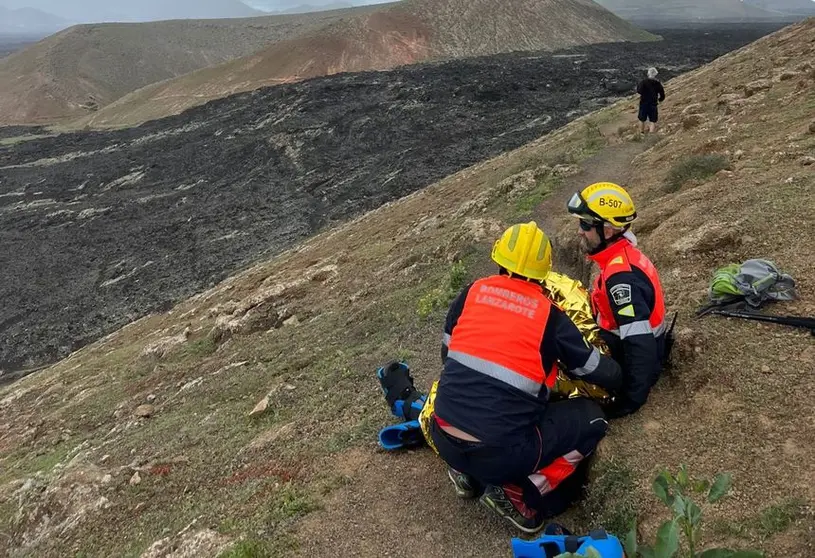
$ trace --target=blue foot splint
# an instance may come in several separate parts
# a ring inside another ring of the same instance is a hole
[[[425,443],[424,436],[418,420],[414,420],[383,428],[379,433],[379,442],[382,447],[387,450],[394,450],[420,446]]]
[[[603,530],[592,531],[588,536],[579,537],[569,534],[546,534],[533,541],[526,541],[516,538],[512,539],[513,558],[553,558],[565,552],[570,552],[579,556],[589,556],[588,552],[591,547],[603,558],[625,558],[623,547],[618,538],[608,534]]]
[[[425,441],[418,419],[427,398],[415,389],[408,365],[403,362],[393,362],[378,369],[377,376],[389,407],[394,416],[404,421],[403,423],[386,427],[379,432],[379,443],[385,450],[394,450],[423,445]]]

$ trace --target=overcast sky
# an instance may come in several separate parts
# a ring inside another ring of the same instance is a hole
[[[0,7],[13,8],[34,8],[63,18],[73,23],[83,22],[116,21],[141,21],[178,18],[237,17],[255,15],[260,15],[255,9],[267,11],[282,11],[306,4],[323,6],[333,4],[358,5],[381,3],[388,0],[246,0],[241,4],[242,0],[0,0]]]

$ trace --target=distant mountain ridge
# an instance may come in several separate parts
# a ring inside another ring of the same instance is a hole
[[[66,0],[3,0],[3,5],[9,8],[33,8],[62,18],[73,23],[113,21],[129,22],[178,19],[228,18],[266,15],[238,0],[84,0],[80,3]]]
[[[11,34],[40,35],[44,36],[58,31],[69,26],[71,23],[64,19],[49,13],[33,8],[7,8],[0,4],[0,34]]]
[[[109,23],[78,25],[60,32],[0,60],[0,125],[19,123],[30,124],[54,122],[68,118],[78,118],[146,85],[178,77],[196,70],[248,55],[276,41],[285,40],[327,25],[333,21],[363,12],[369,8],[356,8],[346,12],[325,12],[303,15],[269,16],[241,19],[159,21],[146,23]]]
[[[626,20],[633,21],[710,21],[732,22],[777,20],[792,14],[787,11],[779,11],[779,6],[786,10],[802,9],[799,0],[634,0],[595,0],[601,5]],[[814,5],[810,0],[800,0]]]
[[[401,65],[437,60],[485,55],[516,51],[551,50],[584,44],[607,42],[655,40],[654,36],[621,19],[590,0],[404,0],[397,3],[382,5],[363,15],[338,21],[322,29],[274,44],[250,56],[197,71],[177,79],[149,86],[120,99],[76,124],[95,126],[125,126],[177,113],[210,100],[261,87],[343,72],[389,69]]]

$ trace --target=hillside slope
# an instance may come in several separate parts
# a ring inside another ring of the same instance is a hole
[[[622,18],[632,21],[661,22],[682,21],[710,21],[737,22],[755,20],[770,20],[779,18],[781,13],[749,4],[741,0],[597,0],[598,3]]]
[[[0,129],[0,179],[0,349],[0,372],[13,373],[51,362],[149,312],[184,299],[263,256],[271,255],[327,226],[349,218],[425,186],[468,165],[520,145],[631,91],[641,75],[643,58],[661,67],[664,78],[692,69],[767,33],[765,29],[732,32],[667,32],[658,52],[649,43],[592,45],[555,53],[517,54],[403,67],[389,72],[371,72],[331,76],[229,97],[134,129],[43,137],[43,129]]]
[[[522,50],[549,50],[576,45],[605,42],[650,40],[653,36],[625,22],[588,0],[404,0],[395,5],[378,9],[369,14],[335,23],[327,27],[291,40],[279,42],[250,56],[198,71],[174,80],[149,86],[132,94],[76,124],[97,127],[130,125],[180,112],[189,107],[231,94],[322,75],[369,70],[378,70],[429,60],[477,56]]]
[[[649,543],[667,511],[650,492],[651,480],[660,469],[686,463],[693,475],[733,472],[735,491],[715,506],[704,505],[703,544],[763,548],[768,558],[813,556],[815,454],[812,443],[815,352],[808,332],[713,317],[692,319],[715,267],[750,257],[768,257],[797,279],[801,300],[775,310],[803,315],[815,313],[815,262],[801,240],[815,237],[815,184],[810,155],[815,148],[815,72],[805,59],[815,43],[814,20],[789,28],[667,84],[669,100],[663,107],[664,133],[657,141],[636,141],[632,99],[586,117],[520,149],[475,166],[315,238],[164,313],[142,319],[51,368],[0,390],[0,525],[0,550],[15,556],[113,555],[213,557],[235,543],[237,556],[408,556],[508,556],[511,532],[475,505],[455,499],[440,461],[428,450],[389,454],[376,450],[376,431],[392,422],[374,377],[376,366],[393,357],[408,358],[421,389],[437,377],[443,303],[426,320],[416,314],[417,305],[447,287],[452,263],[462,259],[468,280],[492,271],[487,259],[492,241],[506,224],[535,217],[553,234],[561,261],[568,261],[576,226],[563,212],[570,192],[601,177],[626,183],[638,203],[641,219],[635,227],[642,245],[661,271],[670,310],[680,314],[673,364],[638,415],[615,422],[599,451],[587,501],[559,520],[578,532],[601,526],[624,529],[634,514]],[[728,157],[731,169],[666,188],[666,177],[687,158],[706,154]],[[261,400],[266,410],[246,417]]]
[[[0,61],[0,124],[43,123],[84,115],[146,85],[186,74],[198,69],[250,54],[270,43],[291,38],[326,25],[343,17],[366,12],[369,8],[363,7],[347,11],[325,12],[312,14],[241,19],[167,21],[147,23],[118,23],[81,25],[65,30]]]

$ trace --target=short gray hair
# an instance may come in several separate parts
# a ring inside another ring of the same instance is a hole
[[[658,74],[658,73],[657,69],[653,67],[649,67],[647,71],[647,74],[648,78],[654,79]]]

